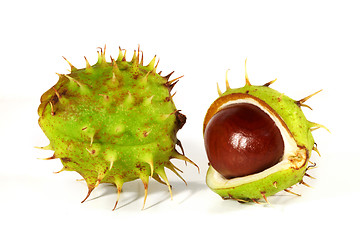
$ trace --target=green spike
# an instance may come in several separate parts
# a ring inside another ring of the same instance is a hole
[[[155,55],[148,65],[146,67],[150,69],[151,70],[153,70],[155,65],[156,57],[156,55]]]
[[[245,59],[245,82],[246,80],[245,86],[251,86],[251,83],[250,83],[247,71],[246,62],[247,64],[247,59]]]
[[[48,145],[43,147],[39,147],[35,146],[34,148],[40,149],[43,150],[53,150],[51,146],[51,144]]]
[[[119,53],[118,57],[116,61],[119,62],[123,61],[124,57],[125,57],[120,46],[119,47]]]
[[[326,130],[330,133],[331,133],[329,129],[323,125],[321,124],[316,123],[308,121],[310,125],[310,130],[312,131],[316,130],[320,128],[322,128]]]
[[[92,72],[93,69],[92,68],[86,57],[84,56],[86,63],[86,71],[88,72]]]
[[[142,85],[146,85],[148,82],[149,75],[151,72],[152,71],[148,71],[145,76],[143,76],[139,79],[139,83]]]
[[[105,160],[109,162],[109,172],[113,167],[113,165],[116,160],[118,160],[118,155],[116,151],[108,149],[104,155],[105,155]]]
[[[154,162],[153,157],[149,152],[148,154],[144,154],[142,157],[142,161],[146,163],[150,166],[150,175],[152,178],[154,171]]]
[[[132,105],[134,102],[134,98],[131,93],[132,92],[128,91],[127,95],[124,101],[124,105]]]
[[[100,51],[96,52],[98,53],[98,59],[97,64],[104,65],[106,65],[107,61],[106,63],[105,51],[106,53],[106,46],[105,44],[104,49],[100,48],[99,47]]]
[[[139,58],[135,49],[133,55],[131,62],[131,63],[135,64],[134,63],[138,64],[139,62]]]
[[[142,210],[145,208],[146,198],[147,200],[148,190],[149,176],[143,175],[141,173],[139,177],[142,181],[144,186],[144,199],[143,203]]]
[[[117,206],[119,201],[122,188],[124,182],[118,177],[114,177],[114,183],[117,189],[117,199],[114,206],[113,211],[115,210]]]
[[[166,163],[166,167],[169,169],[179,177],[185,184],[186,186],[187,184],[187,183],[183,177],[178,173],[178,171],[183,172],[175,166],[174,166],[170,161]]]
[[[90,92],[90,91],[89,87],[85,84],[74,78],[68,75],[62,75],[64,76],[68,79],[69,79],[71,83],[73,83],[72,87],[74,87],[74,83],[76,83],[76,84],[80,89],[80,93],[83,94],[89,94]]]
[[[158,168],[156,172],[164,181],[168,187],[171,198],[172,201],[173,199],[173,197],[172,193],[171,186],[169,183],[167,176],[164,170],[164,168]]]
[[[145,106],[150,106],[152,102],[152,100],[154,97],[154,95],[153,95],[149,97],[144,99],[143,104]]]
[[[138,78],[139,72],[139,64],[136,60],[135,62],[133,62],[131,66],[129,68],[129,72],[132,73],[132,74],[136,80],[137,76]]]
[[[70,65],[71,71],[72,72],[77,70],[76,66],[75,68],[63,55],[64,60]]]
[[[184,155],[183,155],[179,153],[178,153],[175,149],[172,153],[171,157],[173,158],[177,158],[178,159],[183,160],[187,163],[189,163],[195,166],[196,167],[197,167],[199,174],[200,172],[200,168],[192,161]]]

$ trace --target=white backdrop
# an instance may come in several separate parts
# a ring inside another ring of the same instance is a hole
[[[64,1],[4,1],[0,3],[1,38],[0,79],[0,211],[2,220],[0,235],[13,239],[32,237],[39,239],[92,238],[185,238],[266,238],[270,237],[299,239],[321,237],[341,237],[356,238],[358,224],[351,216],[360,214],[359,159],[358,95],[360,76],[360,47],[358,6],[355,1],[230,1],[180,1],[175,3],[168,1]],[[174,98],[177,107],[188,117],[186,125],[178,134],[188,157],[198,164],[201,170],[200,175],[192,165],[185,166],[181,161],[173,162],[183,170],[188,186],[172,174],[168,173],[175,199],[171,200],[166,187],[151,180],[145,211],[141,209],[144,195],[142,183],[138,181],[125,184],[117,210],[111,211],[116,199],[116,188],[101,184],[84,204],[79,203],[87,193],[86,183],[77,181],[80,176],[72,172],[54,173],[62,168],[59,160],[43,161],[36,158],[52,156],[51,152],[38,150],[33,146],[46,146],[48,141],[38,125],[36,112],[41,94],[55,84],[58,78],[55,73],[67,73],[68,65],[61,56],[65,56],[77,68],[85,67],[84,55],[92,65],[97,61],[97,47],[107,46],[107,58],[118,55],[118,46],[128,50],[128,59],[139,44],[144,53],[145,62],[149,62],[155,54],[160,58],[159,68],[165,75],[175,70],[173,78],[185,75],[174,89],[177,93]],[[295,99],[300,99],[320,89],[324,90],[307,102],[314,110],[304,110],[309,120],[324,124],[331,130],[331,134],[321,129],[313,132],[321,155],[313,154],[312,159],[319,166],[311,172],[316,179],[305,179],[313,188],[295,186],[293,190],[303,195],[299,197],[283,192],[269,198],[271,205],[242,204],[232,201],[224,201],[205,185],[207,162],[202,140],[202,122],[207,109],[217,96],[216,83],[225,91],[225,73],[228,68],[231,87],[244,86],[244,64],[246,57],[249,77],[253,85],[260,85],[277,78],[272,87]]]

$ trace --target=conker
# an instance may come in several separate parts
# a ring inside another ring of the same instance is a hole
[[[236,103],[225,107],[214,114],[206,127],[204,134],[205,147],[208,158],[213,168],[226,178],[230,178],[246,176],[260,172],[277,164],[282,158],[284,151],[284,142],[280,131],[270,116],[258,107],[253,104],[247,103]]]

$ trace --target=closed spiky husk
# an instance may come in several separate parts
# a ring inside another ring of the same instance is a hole
[[[135,51],[131,61],[126,61],[125,54],[121,48],[117,60],[111,58],[110,63],[105,60],[105,48],[99,50],[97,63],[91,66],[86,58],[86,68],[78,69],[68,62],[72,71],[68,74],[59,74],[59,80],[55,85],[42,95],[38,113],[40,126],[50,141],[50,145],[44,148],[55,151],[51,159],[60,158],[63,165],[63,170],[78,172],[86,181],[88,188],[88,193],[84,201],[88,198],[91,192],[101,183],[112,183],[118,188],[118,198],[114,208],[115,210],[123,184],[136,179],[141,179],[145,189],[145,202],[150,177],[167,185],[171,194],[171,187],[165,173],[165,167],[178,174],[177,169],[169,160],[173,158],[181,159],[196,165],[184,155],[180,141],[176,138],[177,131],[186,123],[186,117],[176,109],[170,92],[176,82],[169,81],[170,75],[163,77],[156,72],[157,68],[156,57],[147,65],[143,65],[143,56],[141,50]],[[176,144],[180,146],[181,154],[175,148]]]

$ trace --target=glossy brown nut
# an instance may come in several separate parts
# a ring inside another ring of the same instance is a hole
[[[208,158],[212,166],[216,170],[223,176],[227,178],[241,177],[260,172],[278,163],[283,155],[284,151],[284,143],[280,131],[273,120],[263,111],[258,107],[252,104],[246,103],[237,103],[226,107],[217,112],[211,119],[207,125],[204,134],[205,146]]]

